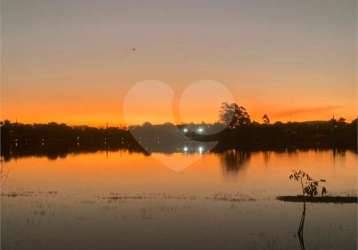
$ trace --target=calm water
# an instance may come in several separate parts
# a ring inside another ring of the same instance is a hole
[[[117,152],[70,155],[63,159],[51,160],[44,158],[22,158],[2,163],[3,182],[2,187],[2,249],[8,250],[107,249],[236,249],[301,249],[296,233],[302,211],[302,204],[280,202],[274,199],[279,195],[296,195],[299,191],[299,185],[288,180],[291,169],[303,169],[318,179],[323,178],[327,180],[326,186],[330,195],[357,195],[358,156],[352,152],[336,153],[329,151],[312,151],[291,153],[263,152],[238,152],[230,151],[222,154],[155,154],[149,157],[138,153]],[[305,249],[357,249],[357,204],[308,204],[304,234]]]

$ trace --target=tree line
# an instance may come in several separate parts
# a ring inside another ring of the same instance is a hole
[[[153,125],[146,123],[140,126],[135,127],[152,134],[154,130],[159,138],[164,130],[161,141],[162,145],[170,145],[162,143],[166,140],[170,142],[173,138],[168,138],[169,130],[180,129],[190,139],[198,141],[218,141],[214,150],[219,151],[230,149],[248,149],[252,150],[271,149],[295,149],[320,148],[349,149],[357,151],[357,119],[349,123],[343,118],[337,119],[333,118],[326,121],[289,122],[279,122],[271,123],[268,115],[264,113],[261,124],[251,120],[250,115],[244,107],[234,103],[222,103],[219,115],[219,123],[213,124],[181,124],[176,126],[173,124]],[[53,123],[43,124],[24,124],[7,121],[1,122],[1,155],[6,158],[27,155],[46,155],[52,158],[64,156],[70,152],[89,152],[101,150],[125,150],[149,153],[145,151],[133,136],[129,128],[114,127],[98,128],[87,126],[71,126],[64,124]],[[201,131],[202,127],[206,130]]]
[[[143,151],[141,147],[126,129],[114,127],[100,128],[85,126],[71,126],[64,124],[53,123],[43,124],[23,124],[6,120],[1,123],[1,155],[4,156],[5,160],[11,157],[17,157],[31,155],[45,155],[54,158],[65,156],[69,153],[92,152],[103,150],[118,150],[123,149],[131,151]]]
[[[262,118],[262,124],[251,120],[250,115],[244,107],[234,103],[223,103],[220,110],[220,122],[226,125],[226,129],[217,134],[208,136],[195,136],[199,140],[215,140],[220,141],[216,148],[219,150],[235,148],[269,149],[272,148],[334,148],[351,149],[357,151],[357,119],[347,123],[344,118],[335,119],[334,117],[327,121],[288,122],[285,123],[281,122],[270,123],[270,117],[265,113]]]

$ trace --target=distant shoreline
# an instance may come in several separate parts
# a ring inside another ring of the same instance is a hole
[[[210,151],[219,152],[233,149],[245,151],[271,150],[280,151],[287,151],[317,149],[351,150],[357,152],[357,119],[350,123],[331,120],[329,121],[305,122],[295,122],[267,124],[252,123],[234,128],[219,129],[224,125],[218,124],[183,124],[177,126],[173,124],[153,125],[147,123],[142,126],[135,126],[135,131],[117,127],[99,128],[84,126],[69,126],[65,124],[50,123],[46,124],[22,124],[6,121],[1,123],[1,155],[6,159],[13,157],[29,156],[33,155],[54,157],[53,158],[64,156],[70,153],[125,150],[147,154],[154,152],[172,153],[182,149],[188,141],[199,143],[215,142],[216,146]]]

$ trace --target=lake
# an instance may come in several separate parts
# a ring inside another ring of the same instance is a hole
[[[325,184],[329,195],[358,195],[358,155],[352,151],[315,150],[287,152],[261,151],[254,152],[230,150],[222,153],[167,154],[155,153],[150,156],[125,151],[72,154],[54,160],[43,157],[26,157],[2,161],[1,245],[3,250],[32,250],[133,249],[216,249],[301,249],[297,231],[302,211],[302,204],[276,201],[278,195],[295,195],[300,193],[300,185],[296,182],[290,181],[288,177],[292,169],[302,169],[315,178],[328,180]],[[306,249],[357,249],[357,204],[322,204],[308,203],[304,231],[304,244]]]

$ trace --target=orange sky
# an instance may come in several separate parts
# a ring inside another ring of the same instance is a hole
[[[81,0],[43,1],[40,5],[17,0],[3,3],[2,99],[2,118],[26,123],[55,121],[73,124],[86,124],[98,126],[139,123],[146,121],[157,123],[172,121],[212,122],[217,120],[220,101],[229,97],[228,92],[238,104],[245,106],[253,119],[259,121],[265,112],[274,121],[329,120],[333,115],[351,120],[357,117],[356,30],[356,1],[348,0],[339,5],[330,0],[300,1],[294,4],[283,1],[269,0],[259,4],[254,1],[222,1],[218,2],[184,1],[170,2],[159,0],[139,4],[132,1],[109,1],[105,4]],[[171,90],[167,93],[150,87],[135,99],[131,99],[129,108],[124,104],[130,90],[139,81],[156,80],[166,83]],[[194,83],[200,80],[213,80],[226,88],[227,92],[202,85],[200,89],[190,90]]]

